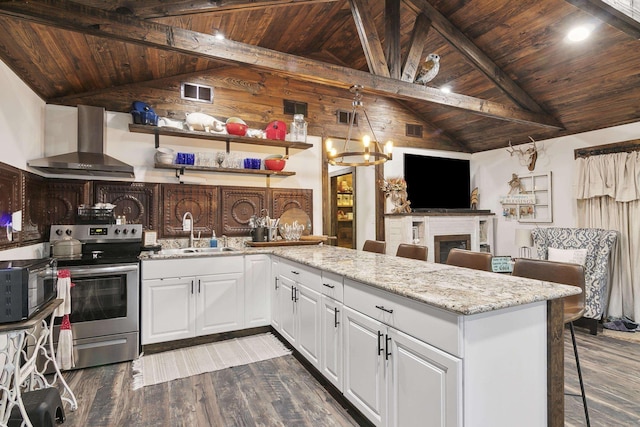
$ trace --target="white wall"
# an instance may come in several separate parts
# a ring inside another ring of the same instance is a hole
[[[552,189],[553,223],[522,224],[512,219],[506,219],[501,215],[502,209],[498,198],[507,194],[509,190],[508,182],[512,173],[521,175],[530,173],[526,167],[521,165],[517,157],[511,156],[504,148],[471,155],[472,188],[476,185],[479,189],[479,209],[488,209],[496,214],[495,243],[494,255],[505,255],[518,256],[518,250],[514,241],[516,228],[554,227],[573,227],[577,226],[576,202],[573,196],[574,160],[574,150],[579,148],[607,144],[640,138],[640,122],[537,142],[539,153],[534,173],[552,171]]]

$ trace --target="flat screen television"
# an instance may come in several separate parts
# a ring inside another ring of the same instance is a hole
[[[407,184],[408,199],[411,203],[411,208],[417,212],[422,211],[465,209],[470,209],[470,160],[437,157],[408,154],[404,154],[404,177]]]

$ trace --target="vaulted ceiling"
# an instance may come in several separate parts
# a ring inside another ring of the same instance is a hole
[[[392,101],[429,126],[429,132],[415,146],[477,152],[526,142],[592,130],[638,121],[640,92],[640,24],[604,2],[595,0],[389,0],[385,1],[347,0],[220,0],[117,0],[0,1],[0,58],[46,102],[74,106],[82,97],[101,99],[135,85],[148,84],[175,76],[225,73],[232,76],[240,70],[252,70],[323,87],[344,90],[357,83],[364,86],[364,94]],[[429,52],[440,55],[440,72],[425,86],[412,83],[416,73]],[[590,38],[580,43],[569,43],[565,36],[571,26],[584,23],[594,28]],[[440,87],[450,86],[452,93],[441,92]],[[126,112],[126,102],[116,109]],[[219,31],[225,39],[214,37]]]

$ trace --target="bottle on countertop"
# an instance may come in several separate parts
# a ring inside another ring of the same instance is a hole
[[[218,242],[217,241],[215,230],[213,230],[211,239],[210,240],[210,247],[217,247]]]

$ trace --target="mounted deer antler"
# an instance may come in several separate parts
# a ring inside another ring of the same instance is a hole
[[[538,151],[536,146],[536,142],[533,138],[529,136],[529,138],[532,142],[534,144],[525,150],[518,148],[514,148],[509,139],[509,146],[512,150],[506,149],[512,157],[515,153],[517,155],[520,161],[521,165],[526,166],[530,172],[534,170],[538,154]]]

